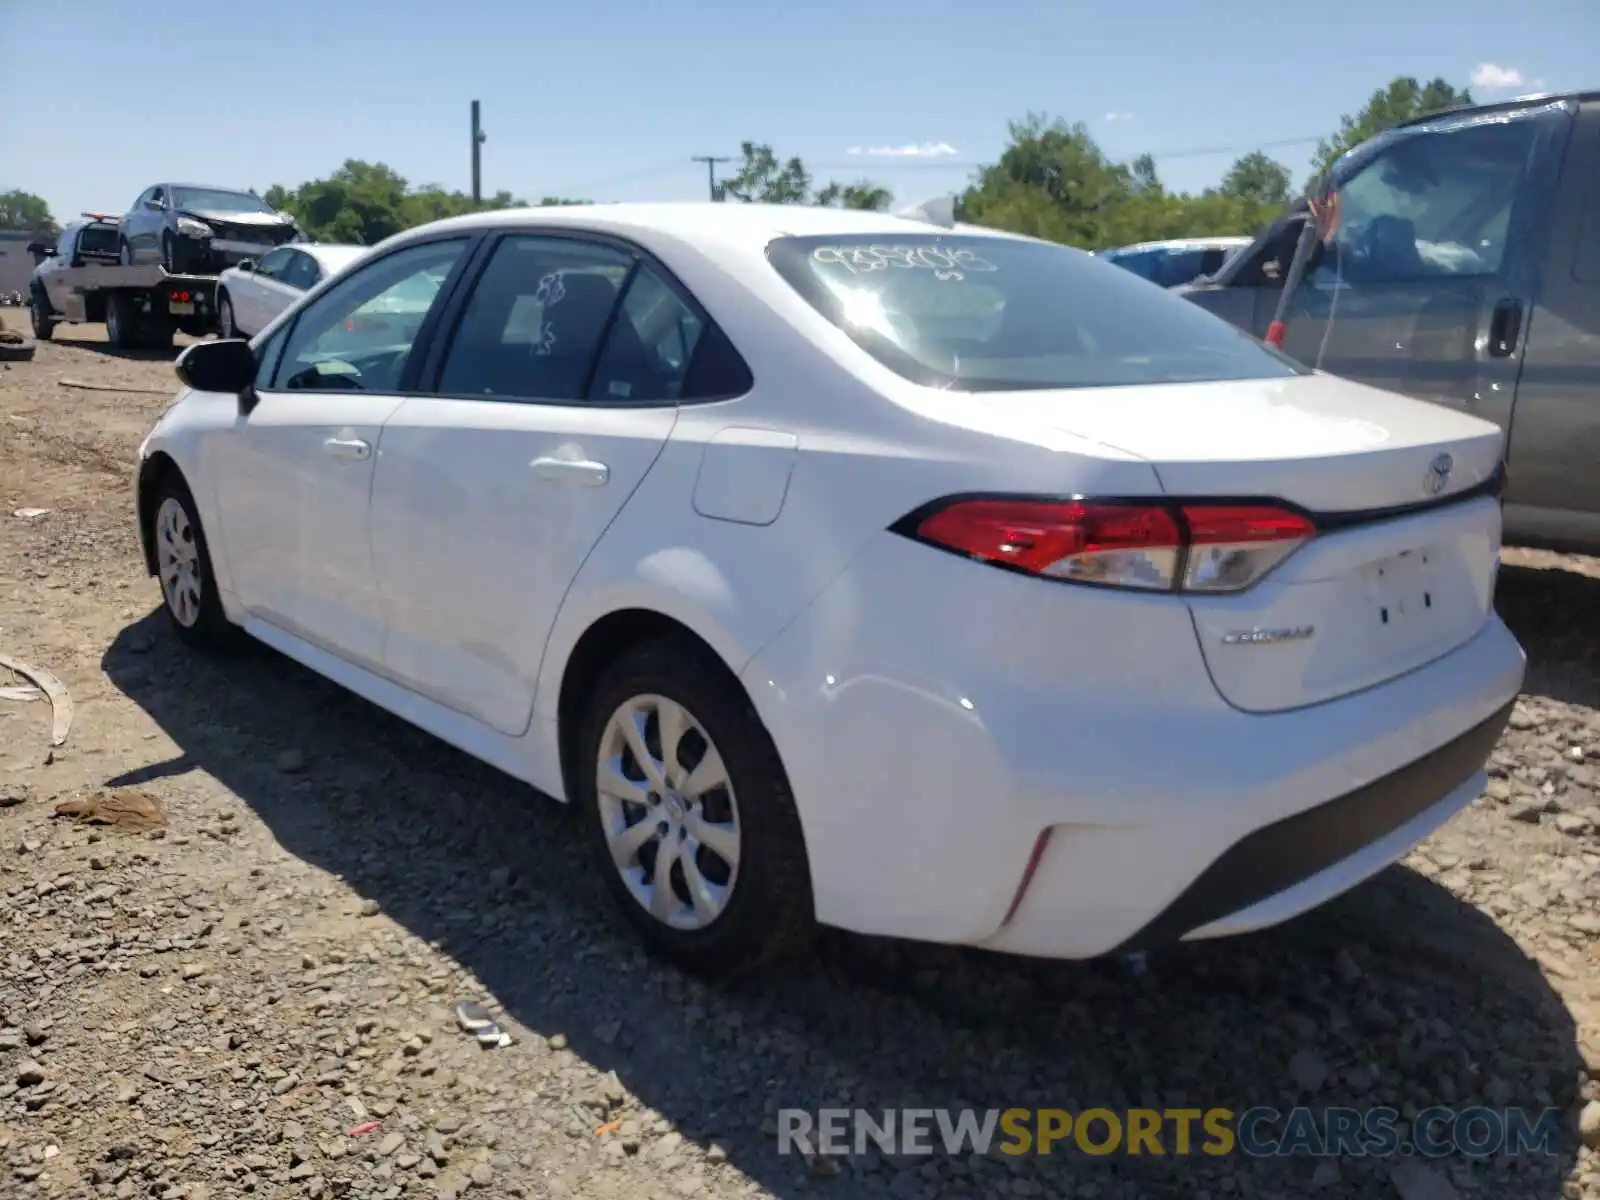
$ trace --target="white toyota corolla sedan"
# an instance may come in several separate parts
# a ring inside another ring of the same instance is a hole
[[[1068,958],[1254,930],[1306,911],[1379,871],[1473,799],[1524,674],[1524,654],[1492,608],[1500,535],[1500,430],[1470,415],[1310,372],[1178,297],[1082,252],[1023,238],[878,214],[798,207],[619,204],[475,214],[406,231],[309,294],[253,339],[193,345],[177,364],[185,389],[141,447],[136,510],[146,556],[178,638],[209,649],[241,630],[510,775],[582,808],[598,870],[651,948],[703,970],[745,967],[795,943],[812,925]]]

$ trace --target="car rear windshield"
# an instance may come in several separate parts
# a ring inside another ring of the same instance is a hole
[[[175,207],[179,209],[189,209],[214,212],[265,213],[274,211],[259,198],[250,194],[218,189],[180,187],[174,190]]]
[[[768,258],[778,273],[816,309],[883,365],[917,384],[964,391],[1030,390],[1293,377],[1308,372],[1304,367],[1179,296],[1168,293],[1118,266],[1064,246],[1011,238],[951,235],[783,237],[768,245]]]

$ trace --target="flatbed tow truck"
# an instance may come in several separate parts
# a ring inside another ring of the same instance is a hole
[[[29,247],[38,262],[29,288],[34,338],[49,341],[57,324],[105,323],[110,344],[120,349],[169,349],[175,331],[199,337],[216,329],[216,275],[172,274],[155,264],[126,266],[117,261],[117,218],[102,213],[84,213],[84,220],[65,227],[56,246],[37,243]]]

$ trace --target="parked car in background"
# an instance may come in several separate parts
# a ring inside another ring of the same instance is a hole
[[[178,361],[184,389],[139,449],[137,527],[175,636],[203,650],[242,630],[469,753],[579,807],[597,871],[648,945],[695,968],[737,969],[792,946],[815,920],[859,931],[1063,958],[1242,932],[1289,919],[1372,876],[1476,797],[1523,678],[1524,655],[1492,607],[1499,538],[1499,431],[1488,421],[1313,372],[1183,300],[1073,248],[875,213],[707,202],[473,213],[400,233],[294,306],[255,341],[203,341]],[[359,316],[407,313],[370,341]]]
[[[357,245],[303,243],[271,249],[258,260],[246,258],[220,274],[218,285],[219,337],[249,337],[261,331],[280,313],[316,285],[360,259],[370,248]]]
[[[257,258],[275,246],[305,239],[291,216],[277,211],[250,192],[204,185],[166,183],[147,188],[121,219],[121,260],[124,265],[157,263],[170,273],[214,274],[245,258]]]
[[[1284,349],[1301,361],[1338,375],[1451,406],[1495,422],[1505,433],[1509,472],[1505,519],[1507,541],[1589,553],[1600,552],[1600,121],[1600,91],[1509,100],[1409,122],[1354,148],[1330,172],[1339,198],[1337,230],[1318,251],[1290,303]],[[1303,203],[1285,214],[1213,278],[1181,291],[1188,299],[1259,337],[1266,335],[1307,212]]]
[[[1097,255],[1152,282],[1167,287],[1190,283],[1199,277],[1214,274],[1233,252],[1251,244],[1251,237],[1225,237],[1182,239],[1148,242],[1098,251]]]

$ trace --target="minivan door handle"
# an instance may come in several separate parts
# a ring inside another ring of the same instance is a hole
[[[1492,311],[1488,339],[1488,354],[1492,357],[1505,358],[1510,357],[1515,353],[1521,334],[1523,306],[1519,300],[1507,298],[1497,302]]]
[[[597,487],[605,485],[609,478],[609,467],[604,463],[587,460],[575,460],[551,457],[540,457],[529,463],[536,477],[541,481],[586,487]]]

